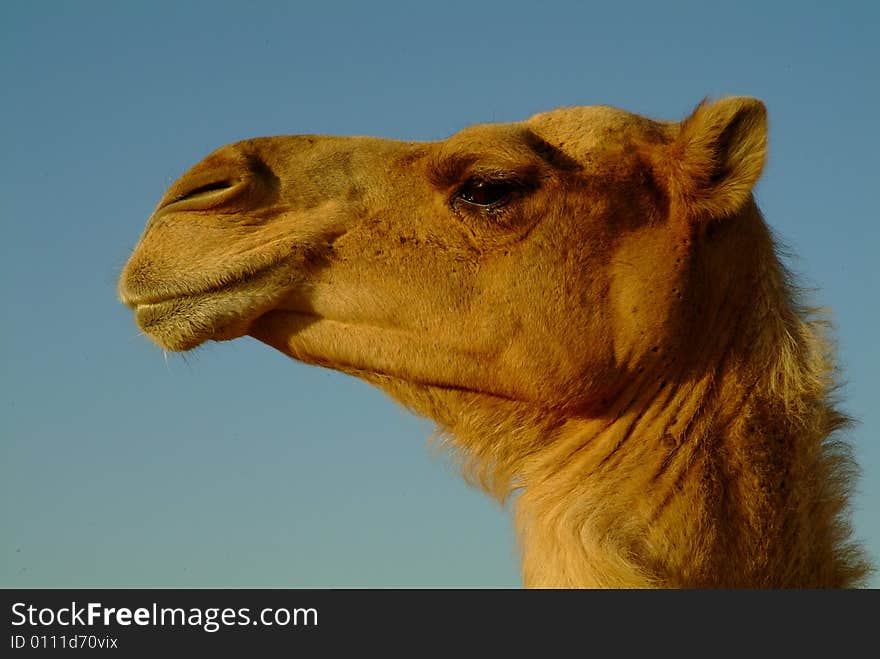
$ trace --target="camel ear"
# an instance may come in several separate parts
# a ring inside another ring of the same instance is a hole
[[[751,192],[761,173],[765,162],[767,134],[766,108],[760,100],[748,97],[731,97],[712,103],[704,101],[678,127],[678,132],[667,152],[671,190],[673,197],[683,205],[689,217],[702,219],[729,216],[739,211],[750,197]]]

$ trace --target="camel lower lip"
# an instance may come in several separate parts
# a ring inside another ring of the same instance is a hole
[[[170,298],[156,302],[135,304],[135,314],[137,323],[141,328],[145,330],[160,323],[169,319],[181,311],[185,307],[192,307],[185,303],[193,298],[181,297]]]

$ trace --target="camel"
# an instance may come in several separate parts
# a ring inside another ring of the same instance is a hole
[[[862,585],[871,568],[863,550],[850,536],[848,499],[856,468],[847,443],[838,436],[849,420],[834,407],[835,371],[823,316],[805,305],[784,266],[752,193],[766,160],[766,107],[754,97],[732,97],[699,104],[684,121],[658,121],[606,106],[561,108],[516,123],[475,125],[437,143],[407,142],[365,137],[283,136],[250,139],[220,148],[188,171],[165,193],[121,275],[119,293],[143,332],[168,351],[187,351],[207,341],[250,336],[299,361],[343,371],[375,385],[416,413],[431,418],[469,481],[513,508],[524,586],[539,588],[727,588],[846,587]]]

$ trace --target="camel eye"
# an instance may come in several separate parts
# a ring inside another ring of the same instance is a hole
[[[475,206],[486,208],[499,206],[507,200],[519,186],[517,182],[512,180],[472,178],[466,182],[456,193],[456,198]]]

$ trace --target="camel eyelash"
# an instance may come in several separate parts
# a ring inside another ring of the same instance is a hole
[[[538,188],[543,180],[539,173],[530,168],[524,171],[495,170],[480,172],[473,172],[453,190],[450,202],[453,209],[466,212],[497,215],[513,202]]]
[[[454,195],[455,200],[476,208],[487,210],[500,208],[510,202],[515,195],[523,191],[525,187],[520,180],[508,177],[488,177],[476,176],[468,179],[457,189]]]

